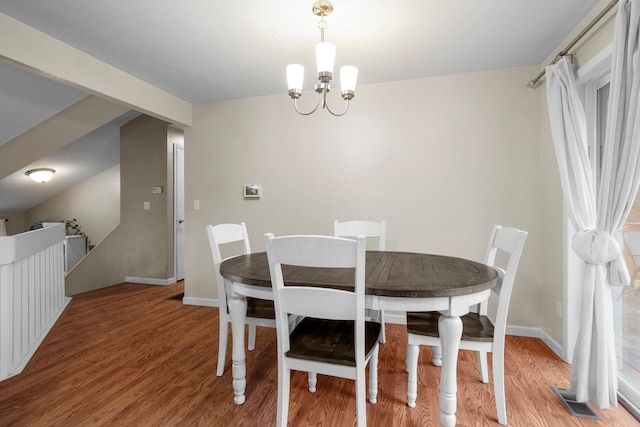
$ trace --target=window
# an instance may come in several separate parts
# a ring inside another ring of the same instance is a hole
[[[632,210],[622,230],[615,236],[625,257],[632,281],[632,286],[624,288],[612,288],[613,310],[619,386],[619,395],[630,404],[632,410],[640,407],[640,196],[636,196]],[[583,67],[578,74],[578,84],[582,85],[584,102],[588,127],[589,153],[595,177],[599,188],[604,136],[606,127],[608,107],[611,56],[610,49],[605,51]]]

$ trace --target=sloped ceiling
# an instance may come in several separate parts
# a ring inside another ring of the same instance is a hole
[[[305,65],[307,90],[315,73],[313,45],[319,40],[318,18],[310,12],[313,1],[292,0],[236,1],[192,0],[185,2],[170,0],[113,0],[102,2],[63,0],[44,2],[40,0],[0,0],[0,12],[191,103],[207,102],[282,93],[286,97],[285,65],[294,61]],[[333,0],[335,11],[327,19],[326,40],[337,44],[336,66],[350,64],[359,67],[359,84],[409,79],[466,72],[541,64],[595,5],[598,0],[490,0],[427,1]],[[84,92],[0,63],[0,144],[5,143],[84,97]],[[14,199],[19,181],[26,179],[22,170],[0,180],[0,210],[24,210],[54,195],[54,185],[42,188],[40,196],[22,200]],[[60,155],[69,160],[65,167],[98,172],[112,163],[93,163],[102,156],[87,154],[83,159]],[[73,153],[79,153],[79,146],[91,146],[90,141],[110,133],[108,129],[74,142]],[[65,184],[66,188],[87,177],[83,172]],[[113,151],[96,144],[96,150]]]

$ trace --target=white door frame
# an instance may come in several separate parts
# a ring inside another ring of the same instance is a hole
[[[173,146],[173,164],[174,198],[174,277],[176,281],[184,279],[184,146],[174,143]],[[178,154],[180,151],[180,157]]]

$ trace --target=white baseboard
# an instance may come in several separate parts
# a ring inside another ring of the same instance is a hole
[[[130,277],[125,277],[125,282],[132,283],[141,284],[158,285],[165,286],[176,283],[175,278],[163,279],[146,278],[134,277]]]
[[[219,300],[217,299],[202,298],[186,297],[186,296],[182,300],[184,305],[206,306],[207,307],[219,307]]]
[[[507,335],[527,337],[534,338],[540,338],[540,334],[541,332],[539,328],[528,327],[516,326],[506,325],[506,333]]]
[[[545,344],[560,358],[567,363],[571,364],[571,361],[567,360],[564,348],[556,341],[552,338],[543,330],[540,331],[540,337]]]

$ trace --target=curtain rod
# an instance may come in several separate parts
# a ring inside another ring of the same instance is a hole
[[[581,39],[614,7],[618,2],[620,0],[613,0],[568,44],[554,59],[549,65],[553,65],[560,59],[564,56],[568,55],[568,51]],[[538,75],[527,84],[528,87],[533,89],[537,87],[540,82],[541,78],[545,75],[546,66]]]

